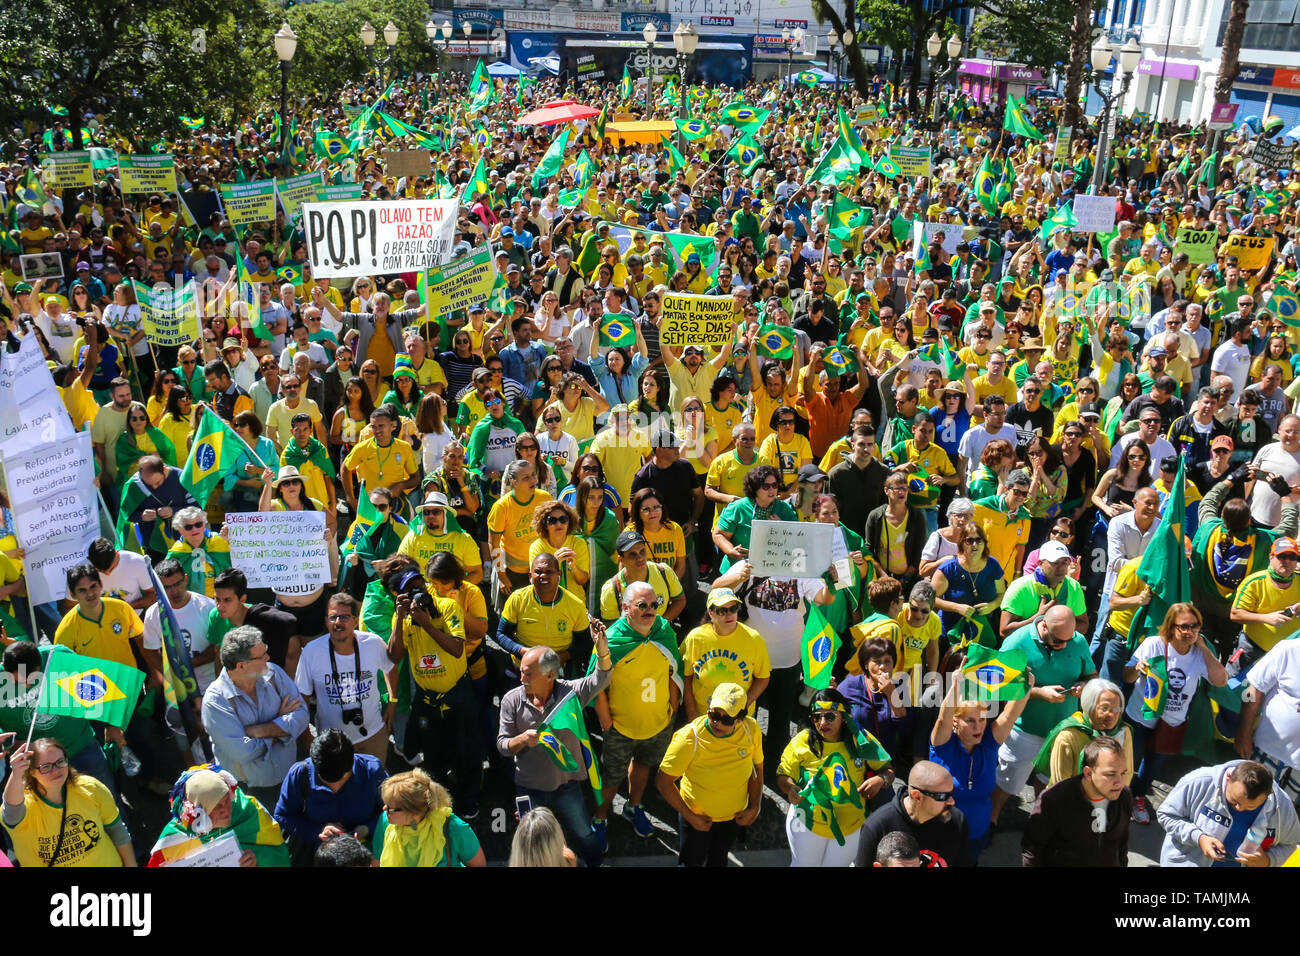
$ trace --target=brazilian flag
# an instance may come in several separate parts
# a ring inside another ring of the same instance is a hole
[[[1012,650],[997,650],[976,644],[970,647],[962,672],[966,682],[969,697],[978,700],[1017,700],[1026,696],[1028,691],[1026,675],[1027,659],[1023,652]]]
[[[806,685],[815,689],[824,689],[828,687],[839,644],[839,637],[817,605],[809,603],[806,623],[802,637],[802,658],[803,680]]]
[[[740,101],[734,101],[719,110],[718,117],[741,129],[744,134],[751,135],[755,134],[772,112],[767,109],[757,109]]]
[[[894,180],[899,176],[901,171],[895,162],[889,156],[887,150],[879,158],[873,166],[874,170],[889,179]]]
[[[796,75],[796,81],[811,88],[815,88],[820,81],[820,75],[814,71],[802,71]]]
[[[993,160],[990,154],[986,153],[976,175],[975,182],[975,194],[981,205],[989,215],[997,214],[996,198],[996,192],[1001,170],[1001,165]]]
[[[1293,328],[1300,327],[1300,298],[1294,290],[1279,286],[1274,288],[1268,304],[1269,309],[1287,326]]]
[[[763,325],[758,332],[756,344],[759,355],[764,357],[776,359],[789,359],[793,357],[794,334],[792,330],[786,327],[773,324]]]
[[[842,138],[837,139],[809,174],[808,181],[812,183],[837,185],[851,178],[862,164],[851,155],[851,150]]]
[[[585,148],[579,155],[572,168],[574,179],[574,189],[584,189],[591,185],[594,179],[595,163]]]
[[[919,251],[914,262],[914,273],[919,275],[923,272],[927,272],[933,270],[934,266],[931,257],[928,243],[923,240],[920,243]]]
[[[627,102],[631,100],[633,96],[633,84],[626,62],[625,65],[619,88],[619,96],[620,102]]]
[[[342,137],[335,131],[323,130],[316,133],[314,138],[313,149],[316,156],[334,161],[342,160],[351,154],[355,148],[355,142]]]
[[[838,844],[842,846],[847,842],[837,820],[836,805],[849,805],[861,809],[863,805],[861,797],[853,783],[847,765],[840,753],[832,753],[825,758],[800,792],[797,807],[802,808],[806,815],[812,809],[820,810],[827,818],[827,824]]]
[[[1033,126],[1025,114],[1025,98],[1009,95],[1005,106],[1003,129],[1017,135],[1036,140],[1044,140],[1045,136]]]
[[[205,503],[213,490],[237,464],[241,452],[246,446],[236,433],[215,413],[209,408],[205,407],[186,462],[180,477],[181,485],[201,504]]]
[[[182,125],[191,130],[198,130],[203,128],[205,124],[205,117],[200,117],[194,118],[182,115],[178,117]]]
[[[611,347],[633,347],[636,342],[636,332],[627,316],[606,313],[603,317],[599,327],[599,345]]]
[[[669,173],[674,176],[680,171],[686,167],[687,163],[686,159],[676,147],[671,138],[666,135],[662,137],[669,159],[670,166]]]
[[[1040,239],[1046,245],[1053,233],[1060,229],[1071,229],[1077,226],[1077,220],[1072,210],[1072,203],[1067,203],[1045,220],[1040,230]]]
[[[848,374],[852,374],[858,370],[858,363],[852,352],[848,347],[834,346],[823,353],[822,358],[829,377],[837,377]]]
[[[698,119],[682,119],[678,118],[674,122],[684,139],[688,141],[694,141],[708,137],[713,132],[707,123]]]
[[[67,650],[50,654],[45,663],[45,670],[36,710],[47,714],[97,720],[121,728],[127,727],[139,699],[145,676],[143,671],[111,661],[87,657]]]
[[[467,206],[472,205],[478,194],[489,192],[490,188],[483,158],[480,156],[470,178],[466,183],[460,198],[460,203]]]
[[[576,694],[569,693],[547,716],[542,725],[538,728],[539,742],[561,769],[570,772],[585,770],[598,806],[602,803],[602,786],[600,774],[582,712],[582,706]],[[558,737],[558,731],[568,731],[577,739],[579,753],[575,755]]]
[[[1144,719],[1158,719],[1162,714],[1168,701],[1168,674],[1166,657],[1162,656],[1146,660],[1147,670],[1140,686],[1142,694],[1142,715]]]
[[[762,149],[746,137],[742,137],[736,141],[726,154],[740,166],[743,173],[749,175],[765,158]]]

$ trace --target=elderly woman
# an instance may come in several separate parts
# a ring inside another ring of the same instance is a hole
[[[922,551],[920,573],[922,577],[930,577],[939,566],[949,558],[956,556],[961,533],[969,522],[974,510],[972,499],[963,497],[955,497],[947,509],[948,525],[930,534]]]
[[[954,802],[966,817],[969,830],[969,841],[966,859],[959,861],[958,865],[974,866],[991,839],[992,795],[996,787],[998,752],[1029,700],[1029,695],[1005,703],[991,725],[983,702],[960,700],[961,679],[952,679],[930,734],[929,759],[947,769],[952,775]],[[1032,669],[1027,676],[1028,687],[1032,692],[1034,679]]]
[[[416,769],[395,775],[383,781],[379,791],[383,806],[372,840],[372,850],[381,867],[481,867],[486,865],[484,853],[471,826],[452,812],[452,802],[449,792],[422,770]]]
[[[291,861],[279,825],[257,799],[245,793],[232,774],[215,765],[204,765],[184,771],[170,792],[172,818],[164,828],[150,855],[148,866],[162,866],[191,854],[206,844],[232,834],[239,847],[239,867],[288,867]]]
[[[66,867],[134,867],[136,863],[130,836],[110,789],[94,777],[72,769],[65,747],[52,738],[42,737],[30,745],[22,744],[9,756],[11,773],[3,791],[3,825],[12,840],[18,865],[31,868]]]
[[[1016,465],[1015,449],[1011,442],[1004,439],[993,439],[984,446],[980,456],[980,465],[970,474],[968,487],[971,501],[997,494],[1006,476]]]
[[[213,588],[216,575],[231,567],[230,547],[225,539],[208,528],[206,513],[200,507],[187,507],[176,512],[172,519],[172,527],[177,539],[167,553],[167,557],[179,561],[186,572],[188,581],[187,590],[210,597],[215,597]]]
[[[1085,684],[1079,696],[1080,709],[1056,725],[1048,734],[1035,762],[1035,771],[1042,777],[1047,777],[1049,786],[1079,774],[1084,747],[1093,737],[1110,736],[1120,741],[1124,749],[1127,764],[1126,783],[1132,780],[1134,767],[1132,730],[1123,721],[1124,701],[1122,688],[1105,678],[1094,678]]]
[[[753,520],[776,520],[797,521],[798,517],[788,502],[780,499],[781,483],[780,473],[772,465],[759,465],[746,474],[743,485],[744,496],[733,501],[724,508],[712,533],[715,546],[724,556],[719,571],[724,574],[734,563],[747,557]]]

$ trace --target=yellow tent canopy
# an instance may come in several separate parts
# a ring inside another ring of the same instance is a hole
[[[620,139],[626,143],[660,144],[663,136],[670,136],[676,133],[676,126],[670,121],[633,121],[631,122],[612,122],[607,124],[605,130],[605,138],[615,145]]]

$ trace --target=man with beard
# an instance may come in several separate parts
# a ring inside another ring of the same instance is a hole
[[[922,850],[928,850],[942,858],[950,866],[962,859],[968,840],[968,828],[964,815],[954,805],[954,783],[951,773],[939,764],[924,759],[914,764],[909,774],[907,788],[899,792],[891,803],[874,811],[863,825],[856,866],[869,868],[875,859],[877,846],[887,834],[898,832],[910,833],[918,842]]]
[[[1126,785],[1127,761],[1122,744],[1116,739],[1102,736],[1091,739],[1084,749],[1081,774],[1064,779],[1041,794],[1029,819],[1022,841],[1022,862],[1025,867],[1122,867],[1127,865],[1128,834],[1132,797]]]

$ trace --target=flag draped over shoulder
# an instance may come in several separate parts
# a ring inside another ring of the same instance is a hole
[[[48,655],[36,711],[48,714],[97,720],[123,729],[129,723],[144,684],[145,674],[137,668],[110,661],[84,656],[68,650]]]
[[[568,772],[585,771],[598,805],[602,803],[602,784],[598,765],[582,713],[582,706],[576,694],[572,692],[551,711],[538,729],[539,743],[547,752],[561,769]],[[576,738],[580,753],[575,756],[556,734],[560,731],[567,731]]]
[[[832,835],[840,846],[845,845],[845,838],[837,818],[836,805],[848,804],[860,809],[864,806],[861,797],[853,783],[847,765],[840,753],[831,753],[822,762],[799,794],[799,801],[797,805],[806,811],[815,808],[825,813]]]
[[[246,447],[237,434],[217,415],[209,408],[205,407],[193,440],[189,456],[182,471],[180,479],[182,485],[202,506],[216,487],[237,464],[241,451]]]
[[[1158,527],[1143,553],[1136,572],[1137,576],[1152,592],[1150,603],[1138,607],[1130,626],[1129,649],[1133,649],[1147,636],[1156,632],[1171,605],[1191,600],[1190,579],[1184,541],[1184,523],[1186,518],[1185,487],[1186,456],[1181,456],[1171,492],[1165,500]]]

